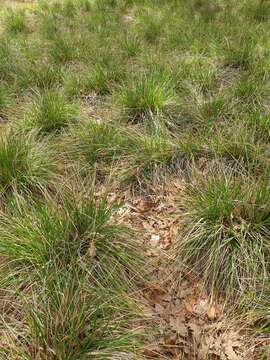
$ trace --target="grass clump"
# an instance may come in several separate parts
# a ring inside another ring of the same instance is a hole
[[[119,352],[123,353],[128,357],[128,352],[133,351],[140,343],[136,334],[128,330],[128,322],[129,318],[124,314],[128,307],[120,298],[114,299],[110,293],[106,288],[94,289],[86,274],[70,270],[61,274],[57,273],[51,276],[43,285],[41,294],[38,295],[33,307],[30,311],[29,322],[29,349],[31,356],[35,357],[43,355],[46,356],[51,352],[58,358],[65,359],[83,359],[86,357],[94,357],[98,359],[110,359]],[[81,278],[83,274],[86,278]]]
[[[132,131],[129,136],[129,142],[126,159],[125,158],[123,172],[128,179],[136,178],[140,182],[144,179],[150,179],[157,172],[163,169],[168,168],[166,169],[172,168],[177,161],[178,151],[177,147],[169,136],[168,134],[159,131],[155,131],[149,134],[141,134],[136,131]]]
[[[1,254],[7,256],[22,273],[26,271],[30,276],[32,271],[33,275],[42,270],[47,271],[52,267],[61,271],[70,266],[77,266],[86,267],[95,279],[103,282],[107,279],[114,279],[112,285],[123,279],[128,286],[128,279],[134,279],[138,277],[138,267],[141,263],[143,255],[137,252],[137,242],[132,236],[130,230],[113,220],[116,209],[108,204],[106,197],[96,201],[91,191],[81,192],[72,192],[60,198],[60,203],[49,197],[45,202],[35,201],[28,203],[24,201],[19,201],[19,206],[12,206],[9,212],[1,216]]]
[[[266,164],[265,153],[266,149],[265,145],[257,136],[257,130],[254,124],[245,124],[239,123],[234,125],[229,128],[225,127],[220,129],[215,136],[209,142],[209,149],[213,156],[224,160],[233,166],[251,171],[260,172]]]
[[[96,201],[94,193],[82,191],[81,193],[69,191],[58,198],[52,198],[47,194],[45,201],[36,200],[31,202],[18,198],[5,213],[1,213],[0,240],[1,254],[6,258],[10,278],[9,283],[15,283],[17,298],[27,296],[27,303],[23,304],[24,338],[22,342],[17,337],[7,352],[10,356],[15,354],[46,357],[51,352],[60,358],[82,359],[88,356],[109,360],[114,353],[134,351],[139,343],[136,332],[128,331],[128,320],[133,318],[138,311],[128,291],[136,289],[136,282],[139,278],[138,269],[142,268],[143,255],[138,251],[138,244],[128,229],[116,221],[114,216],[116,209],[108,203],[105,197]],[[23,291],[25,282],[32,285],[26,295]]]
[[[9,130],[8,132],[2,133],[0,145],[0,184],[2,193],[13,191],[41,191],[46,187],[50,187],[53,183],[56,172],[56,162],[54,154],[48,143],[45,141],[38,141],[35,133],[31,132],[27,135],[23,134],[17,134]]]
[[[77,157],[83,154],[84,159],[91,167],[95,166],[101,173],[105,174],[110,172],[113,164],[118,170],[119,177],[123,180],[138,178],[141,182],[144,177],[149,178],[155,169],[160,169],[166,167],[172,167],[177,162],[178,150],[180,150],[168,134],[161,131],[155,131],[148,133],[142,133],[132,128],[125,128],[106,122],[98,122],[93,120],[84,124],[80,127],[76,127],[72,130],[73,144],[74,151]]]
[[[136,56],[139,52],[141,47],[141,42],[138,36],[134,36],[129,34],[126,34],[121,43],[121,47],[123,52],[129,57],[131,58]]]
[[[55,90],[48,90],[43,93],[38,94],[34,100],[34,102],[30,112],[27,116],[25,124],[26,127],[35,128],[39,130],[42,133],[46,134],[58,132],[64,128],[68,126],[75,120],[78,113],[76,106],[68,103],[63,95],[59,93]]]
[[[72,38],[69,34],[65,35],[61,34],[55,34],[55,37],[53,37],[52,44],[50,48],[50,54],[53,61],[57,64],[62,64],[62,65],[70,62],[76,58],[78,54],[77,53],[77,49]],[[53,33],[52,36],[54,36]]]
[[[234,34],[233,38],[227,40],[225,46],[224,50],[225,64],[235,68],[241,68],[247,71],[251,67],[254,61],[255,54],[254,51],[254,38],[248,32],[245,34],[239,34],[236,42]]]
[[[262,279],[266,271],[269,257],[269,231],[270,227],[269,209],[270,201],[268,184],[264,177],[256,181],[230,173],[222,172],[217,174],[211,174],[205,179],[199,178],[188,190],[186,202],[186,209],[188,217],[184,239],[179,248],[179,256],[188,266],[192,266],[204,274],[206,282],[213,289],[223,290],[230,296],[244,290],[246,286],[255,286],[258,279]]]
[[[247,5],[244,9],[245,13],[249,18],[259,22],[263,22],[269,20],[270,16],[270,7],[268,2],[266,1],[261,1],[257,2],[247,3]]]
[[[150,71],[137,78],[134,79],[131,85],[124,88],[121,97],[121,102],[129,118],[133,122],[137,122],[141,120],[145,117],[154,114],[169,113],[176,106],[175,97],[169,76],[165,72],[155,69],[151,69]]]
[[[83,154],[84,158],[89,164],[93,165],[97,163],[106,164],[111,164],[113,161],[118,159],[124,152],[127,146],[127,140],[124,138],[125,134],[121,129],[108,122],[102,121],[101,123],[94,120],[90,120],[90,121],[73,128],[72,132],[72,136],[74,140],[74,148],[77,155]]]
[[[8,108],[11,103],[10,94],[8,89],[5,85],[0,83],[0,117],[5,117],[7,108]]]
[[[46,90],[55,88],[61,84],[63,75],[61,67],[48,63],[42,61],[38,62],[34,61],[36,62],[30,64],[23,69],[19,75],[17,82],[18,86],[22,89],[33,88],[46,91]]]
[[[93,91],[100,95],[105,95],[111,93],[111,89],[114,82],[118,82],[121,78],[121,72],[116,69],[112,64],[105,64],[100,63],[89,68],[88,73],[84,79],[83,82],[84,87],[88,92]]]
[[[8,39],[5,38],[0,40],[0,56],[1,60],[0,65],[0,80],[5,81],[9,81],[13,80],[14,76],[14,73],[16,68],[14,59],[15,55],[10,43],[9,43]]]
[[[6,30],[11,33],[15,35],[19,34],[20,33],[26,32],[27,28],[27,20],[25,14],[26,13],[22,10],[17,10],[9,9],[8,13],[6,17]]]
[[[70,97],[85,95],[92,93],[102,96],[111,94],[115,85],[119,83],[124,77],[124,73],[121,68],[118,68],[116,63],[109,61],[101,61],[100,63],[90,66],[85,70],[84,70],[78,75],[72,75],[68,77],[65,86],[65,93]]]
[[[153,44],[158,41],[162,33],[162,19],[161,19],[156,15],[151,14],[147,14],[147,15],[142,16],[142,20],[141,20],[144,39],[151,44]]]

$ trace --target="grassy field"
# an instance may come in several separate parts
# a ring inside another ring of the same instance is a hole
[[[270,360],[269,340],[270,336],[270,161],[270,2],[255,0],[106,0],[0,1],[0,359],[20,360],[155,359],[194,360]]]

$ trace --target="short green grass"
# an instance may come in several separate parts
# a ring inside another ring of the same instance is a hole
[[[118,221],[118,210],[100,193],[117,190],[117,196],[129,189],[150,193],[157,182],[172,175],[184,180],[187,187],[179,208],[183,213],[184,226],[171,254],[178,271],[186,267],[201,276],[209,290],[246,304],[250,290],[257,301],[254,311],[260,330],[269,332],[268,296],[270,267],[269,238],[269,150],[270,129],[269,54],[270,2],[257,0],[189,0],[150,1],[145,0],[43,0],[24,6],[3,7],[0,17],[0,227],[1,288],[6,290],[2,303],[14,302],[17,313],[12,317],[8,308],[1,317],[5,333],[3,355],[11,359],[65,359],[110,358],[118,351],[137,353],[142,335],[134,334],[130,325],[139,312],[135,305],[138,286],[144,286],[147,272],[151,266],[143,258],[146,249],[136,240],[137,235]],[[240,311],[249,312],[250,306],[245,305]]]
[[[73,104],[68,103],[64,96],[60,94],[58,90],[45,90],[45,92],[38,94],[34,99],[29,114],[26,115],[25,122],[25,127],[32,129],[36,128],[37,129],[44,134],[55,133],[59,132],[76,120],[78,113],[76,106]]]

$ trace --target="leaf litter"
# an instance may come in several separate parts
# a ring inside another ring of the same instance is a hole
[[[146,320],[151,322],[155,330],[153,335],[149,337],[148,345],[142,349],[141,354],[147,358],[183,360],[237,360],[254,359],[254,352],[249,343],[250,339],[247,333],[234,321],[230,320],[226,314],[222,300],[214,303],[203,287],[201,281],[192,274],[183,272],[173,273],[169,266],[169,251],[172,245],[181,235],[181,230],[185,222],[185,215],[181,205],[184,198],[185,182],[177,177],[173,179],[142,194],[132,194],[128,191],[124,192],[117,191],[110,194],[113,203],[118,201],[121,205],[117,214],[117,218],[125,223],[139,233],[142,241],[148,248],[147,254],[149,258],[149,263],[155,262],[155,269],[152,278],[152,282],[144,292],[145,301],[142,306],[143,314]]]

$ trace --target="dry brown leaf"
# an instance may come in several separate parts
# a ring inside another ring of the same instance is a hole
[[[161,295],[160,298],[162,301],[167,302],[171,302],[172,301],[172,297],[168,292],[167,294]]]
[[[161,315],[165,314],[165,308],[161,305],[158,303],[156,304],[155,305],[155,309],[158,314]]]
[[[141,350],[143,351],[141,351],[144,356],[152,358],[158,358],[160,356],[161,352],[161,350],[159,346],[157,345],[148,345],[150,346],[146,346],[148,347]]]
[[[165,294],[165,291],[163,289],[159,288],[153,288],[149,290],[149,300],[152,305],[154,305],[160,301]]]
[[[220,312],[218,308],[213,304],[211,304],[207,312],[207,315],[208,319],[212,321],[217,319],[220,315]]]
[[[194,307],[194,302],[185,301],[185,307],[188,313],[191,313],[189,314],[193,313]]]
[[[142,226],[145,230],[149,231],[153,230],[151,223],[150,225],[149,222],[145,221],[142,222]]]
[[[170,317],[170,326],[172,329],[173,330],[177,332],[177,334],[183,337],[186,337],[188,334],[188,330],[186,325],[183,321],[183,318],[179,317],[176,317],[172,315]]]
[[[235,343],[234,343],[230,340],[228,340],[224,345],[224,349],[225,353],[227,356],[228,360],[240,360],[240,358],[236,353],[234,349]]]
[[[164,343],[167,345],[176,345],[177,337],[176,335],[170,335],[172,336],[168,336],[164,338]]]
[[[90,258],[94,258],[96,255],[96,249],[94,241],[92,241],[90,245],[90,247],[89,247],[87,252]]]
[[[150,211],[155,205],[155,204],[152,199],[140,199],[135,207],[136,210],[141,213],[145,213]]]
[[[209,308],[209,303],[207,299],[201,299],[194,307],[193,312],[197,315],[201,316],[206,314]]]
[[[196,322],[189,322],[188,325],[188,329],[189,327],[192,332],[194,341],[199,344],[201,342],[201,338],[203,329],[203,327],[198,325]]]
[[[157,246],[159,244],[160,240],[160,236],[156,234],[151,234],[150,241],[150,242],[152,246]]]

